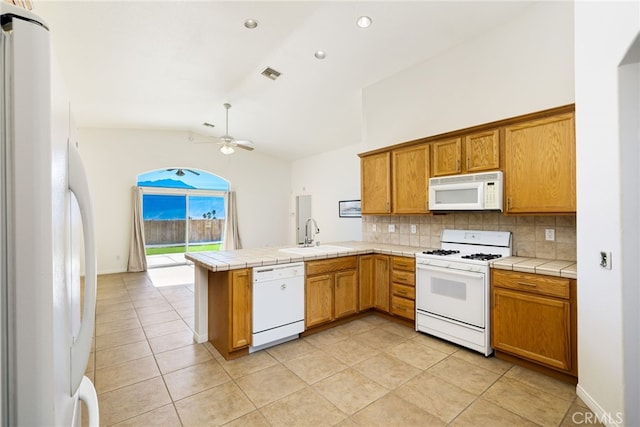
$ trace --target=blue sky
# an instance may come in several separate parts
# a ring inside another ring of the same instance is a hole
[[[192,168],[181,168],[184,174],[182,177],[176,174],[178,168],[168,168],[173,170],[162,169],[149,172],[138,175],[138,186],[160,187],[200,189],[226,191],[229,191],[229,182],[218,176],[204,171]],[[195,172],[200,175],[197,175],[189,171]]]
[[[168,220],[185,219],[186,213],[186,196],[170,195],[144,194],[143,197],[143,220]],[[224,211],[224,199],[221,197],[190,196],[189,216],[194,219],[202,219],[204,214],[213,210],[216,210],[216,218],[221,219],[225,218]]]
[[[224,191],[229,191],[229,183],[222,178],[201,170],[191,168],[181,168],[183,176],[176,175],[178,168],[168,168],[173,170],[162,169],[145,173],[138,175],[138,185],[144,187],[178,188],[189,189],[200,189]],[[186,195],[172,195],[144,194],[143,199],[143,220],[167,220],[186,219]],[[195,219],[202,219],[204,213],[216,211],[215,217],[219,219],[225,218],[224,211],[224,197],[189,196],[189,217]]]

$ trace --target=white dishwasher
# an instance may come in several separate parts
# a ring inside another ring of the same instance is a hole
[[[297,338],[304,329],[304,309],[305,305],[304,288],[304,262],[260,267],[253,268],[252,315],[252,344],[249,351],[253,352]]]

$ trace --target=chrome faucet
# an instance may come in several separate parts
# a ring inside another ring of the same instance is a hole
[[[319,229],[315,220],[311,217],[306,220],[305,227],[304,247],[312,246],[314,239],[315,233],[319,233]],[[310,223],[312,226],[311,230],[309,227]]]

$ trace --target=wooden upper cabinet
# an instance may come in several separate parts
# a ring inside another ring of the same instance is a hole
[[[391,212],[391,172],[390,151],[377,154],[369,155],[361,158],[361,210],[362,214],[383,214]]]
[[[460,138],[455,138],[432,142],[433,168],[433,176],[438,176],[453,175],[463,173],[469,173],[499,169],[500,165],[500,139],[499,137],[500,133],[498,129],[495,129],[467,135]]]
[[[425,144],[392,151],[392,212],[400,214],[405,214],[424,213],[428,212],[428,190],[429,168],[429,146]]]
[[[454,138],[452,139],[442,140],[431,143],[433,154],[433,176],[451,175],[461,173],[462,169],[461,164],[461,156],[462,138]]]
[[[505,187],[506,213],[570,213],[576,211],[576,178],[574,113],[566,113],[505,127]]]
[[[465,160],[463,165],[465,172],[471,173],[498,169],[500,166],[499,162],[500,156],[499,154],[500,150],[499,129],[476,133],[464,137],[464,158]]]

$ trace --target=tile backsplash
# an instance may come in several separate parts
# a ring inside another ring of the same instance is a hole
[[[363,241],[414,246],[422,248],[441,248],[440,233],[444,228],[479,230],[511,231],[513,235],[513,255],[521,256],[576,261],[576,215],[542,215],[508,216],[495,212],[456,212],[443,214],[395,216],[376,216],[366,215],[362,217]],[[546,229],[554,229],[555,241],[546,241],[545,236]],[[411,233],[413,227],[415,227],[415,233]],[[394,231],[390,232],[391,227]]]

